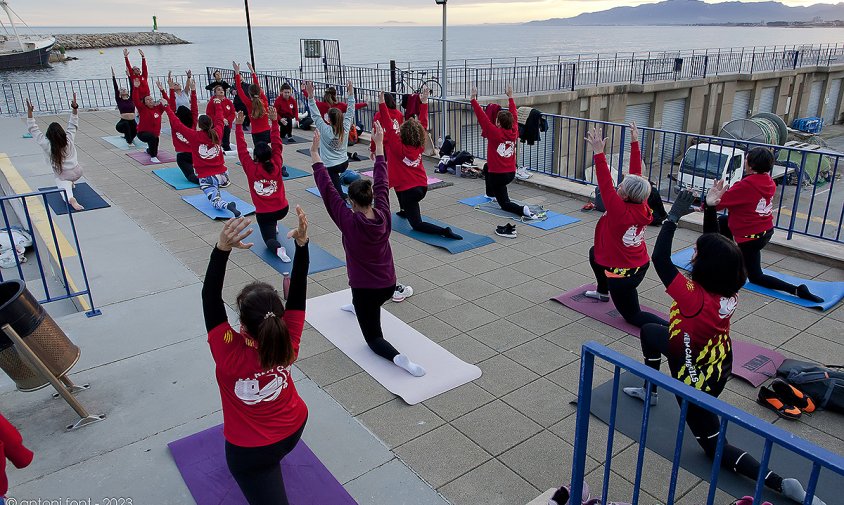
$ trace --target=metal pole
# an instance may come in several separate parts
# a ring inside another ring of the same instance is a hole
[[[244,0],[246,17],[249,43],[250,57],[251,63],[253,68],[256,68],[254,54],[252,36],[250,16],[249,9],[248,0]]]
[[[440,137],[444,139],[446,135],[447,121],[446,113],[447,109],[446,103],[448,82],[447,73],[447,1],[443,1],[443,8],[442,35],[442,54],[441,99],[441,117],[442,115]],[[435,149],[440,147],[435,145]]]

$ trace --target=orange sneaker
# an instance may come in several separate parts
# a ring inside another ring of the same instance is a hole
[[[808,413],[814,412],[816,408],[812,399],[801,391],[784,380],[777,378],[772,382],[771,387],[773,390],[785,403],[790,404],[798,408],[803,412]]]
[[[774,411],[781,417],[786,419],[795,420],[799,419],[802,414],[801,409],[785,403],[782,399],[777,396],[775,392],[768,388],[763,386],[759,391],[757,401],[762,405]]]

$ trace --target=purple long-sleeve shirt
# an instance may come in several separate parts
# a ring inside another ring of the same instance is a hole
[[[322,163],[313,164],[313,171],[315,180],[329,215],[341,231],[343,245],[345,249],[349,284],[352,288],[363,288],[378,289],[395,286],[396,276],[389,238],[391,231],[391,215],[389,203],[387,165],[384,156],[378,155],[375,160],[373,193],[374,199],[373,205],[374,219],[368,219],[363,213],[355,212],[349,209],[331,182],[328,172]]]

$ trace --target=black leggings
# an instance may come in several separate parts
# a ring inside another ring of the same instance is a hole
[[[790,294],[795,294],[797,286],[764,274],[761,267],[761,251],[769,242],[775,230],[771,229],[764,233],[762,237],[737,244],[742,253],[749,281],[760,286],[775,290],[786,292]],[[719,216],[719,229],[720,233],[730,239],[734,239],[727,223],[727,216]]]
[[[177,164],[186,179],[190,182],[199,185],[199,180],[194,170],[192,159],[192,154],[180,152],[176,154],[176,158]]]
[[[222,140],[221,144],[224,151],[230,151],[231,149],[230,139],[231,133],[231,126],[224,126]]]
[[[149,132],[137,132],[137,138],[143,142],[147,143],[148,147],[146,151],[151,157],[157,157],[159,144],[159,137]]]
[[[363,337],[370,348],[378,355],[392,362],[399,353],[384,337],[381,326],[381,306],[394,295],[395,286],[384,288],[351,288],[352,294],[352,301]]]
[[[278,240],[277,223],[287,215],[289,210],[289,206],[287,206],[278,211],[266,213],[255,212],[255,217],[262,237],[268,249],[277,250],[281,245]]]
[[[285,136],[292,136],[293,118],[287,117],[283,118],[287,121],[286,125],[279,121],[280,134],[283,139]]]
[[[646,365],[659,372],[661,356],[667,356],[671,370],[679,369],[686,359],[682,356],[672,357],[669,348],[669,329],[667,325],[657,324],[647,324],[641,328],[641,345]],[[713,459],[716,452],[720,427],[720,420],[717,415],[689,402],[686,421],[689,428],[709,458]],[[722,467],[756,481],[760,468],[759,462],[740,448],[730,445],[725,438],[721,463]],[[778,492],[782,491],[782,477],[770,470],[765,479],[765,485]],[[707,393],[716,398],[723,389],[727,376],[712,390]],[[678,405],[683,402],[677,397]],[[657,389],[652,387],[653,392]]]
[[[405,217],[409,222],[412,228],[417,231],[428,234],[437,235],[441,235],[445,232],[445,228],[429,223],[422,221],[421,212],[419,203],[423,200],[427,192],[427,186],[419,186],[403,191],[396,191],[400,209],[403,211]]]
[[[347,170],[349,165],[348,160],[340,164],[331,167],[327,167],[328,172],[332,183],[336,189],[338,193],[344,200],[349,197],[343,192],[341,183],[340,176],[343,173]]]
[[[489,173],[487,164],[484,165],[483,172],[485,179],[485,192],[486,196],[495,198],[501,209],[519,216],[524,216],[523,206],[513,203],[509,197],[507,187],[515,178],[515,173]]]
[[[264,142],[269,144],[271,137],[269,129],[268,131],[257,133],[252,133],[253,144],[253,148],[259,142]]]
[[[116,131],[123,134],[127,144],[132,144],[134,140],[137,135],[137,125],[135,121],[126,119],[121,119],[116,125]]]
[[[250,505],[287,505],[288,503],[280,462],[289,453],[293,450],[299,441],[306,424],[307,419],[298,430],[288,437],[274,444],[260,447],[242,447],[231,444],[226,440],[225,449],[227,466]]]
[[[604,294],[609,294],[617,310],[628,323],[640,328],[647,323],[669,324],[665,320],[654,314],[642,311],[639,304],[637,288],[644,278],[649,267],[650,263],[640,267],[636,273],[627,277],[613,278],[608,278],[606,272],[608,267],[597,264],[594,253],[594,246],[589,250],[589,261],[595,275],[597,283],[597,292]]]

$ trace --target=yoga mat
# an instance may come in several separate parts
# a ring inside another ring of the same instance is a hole
[[[283,143],[286,145],[293,145],[298,143],[303,144],[309,144],[313,141],[297,135],[293,135],[295,142],[289,142],[289,141],[286,136],[283,139]]]
[[[191,195],[182,197],[183,200],[207,216],[212,219],[227,219],[235,217],[228,209],[218,210],[214,208],[204,193]],[[256,210],[254,206],[237,198],[225,191],[220,191],[222,199],[231,202],[235,202],[238,209],[243,215],[253,214]]]
[[[306,193],[307,192],[321,198],[321,194],[318,188],[316,187],[311,187],[306,189]],[[344,193],[348,194],[348,186],[344,185],[340,186],[342,187]]]
[[[453,186],[453,183],[447,182],[435,177],[427,176],[427,185],[429,190],[437,189],[439,188]],[[374,178],[373,170],[369,170],[365,171],[359,171],[360,174],[367,177]]]
[[[301,149],[296,149],[296,152],[303,155],[308,156],[306,157],[310,158],[310,149],[308,148],[303,148]]]
[[[269,250],[262,240],[257,223],[253,223],[251,227],[253,231],[247,241],[255,244],[250,250],[280,274],[290,273],[292,266],[292,261],[288,263],[283,263],[274,250]],[[309,243],[309,252],[310,262],[308,274],[311,274],[344,266],[345,262],[319,247],[312,239]],[[287,238],[288,229],[279,223],[278,228],[278,240],[285,249],[291,260],[295,257],[295,247],[294,240]]]
[[[408,220],[393,213],[392,220],[392,230],[427,244],[445,249],[451,253],[456,254],[494,243],[493,239],[487,236],[480,235],[452,226],[451,229],[457,234],[462,236],[463,240],[456,240],[435,235],[419,232],[412,229]],[[423,220],[434,225],[442,227],[448,227],[448,224],[428,217],[423,216]]]
[[[225,441],[221,424],[190,436],[169,443],[168,447],[183,479],[197,505],[246,505],[247,502],[227,467],[225,455]],[[321,505],[325,504],[350,505],[357,503],[314,454],[302,440],[280,463],[288,500],[293,505]]]
[[[82,212],[110,207],[110,205],[85,182],[77,184],[73,191],[74,196],[79,204],[84,207],[84,211],[77,211],[65,203],[62,193],[52,193],[47,195],[47,203],[56,215],[63,215],[68,213],[68,209],[74,213]],[[39,188],[39,191],[56,189],[56,185],[51,187]]]
[[[288,176],[283,178],[285,180],[290,180],[310,176],[311,174],[300,169],[292,167],[286,164],[285,166],[288,172]]]
[[[646,447],[671,462],[673,458],[679,421],[679,407],[672,395],[661,392],[658,405],[651,408]],[[616,421],[616,430],[634,440],[639,441],[642,421],[643,401],[631,398],[619,390]],[[784,477],[798,478],[805,487],[808,483],[811,466],[806,460],[780,448],[775,443],[768,468]],[[680,466],[705,481],[710,481],[712,463],[694,439],[690,429],[686,426]],[[764,449],[764,439],[732,423],[727,427],[727,440],[733,445],[740,448],[760,460]],[[822,469],[815,494],[828,504],[837,503],[836,497],[844,494],[844,477]],[[718,488],[735,497],[753,494],[755,481],[723,469],[718,476]],[[608,424],[612,395],[612,379],[592,391],[591,413],[603,422]],[[621,373],[620,387],[642,387],[643,380],[629,373]],[[765,488],[762,498],[774,503],[791,503],[788,499]],[[614,500],[628,498],[611,496]]]
[[[26,139],[30,139],[33,138],[32,134],[28,133],[23,133],[21,137]]]
[[[776,370],[785,357],[777,351],[734,339],[732,339],[733,359],[732,374],[745,380],[757,387],[776,374]],[[625,321],[615,308],[611,300],[607,303],[588,298],[584,295],[584,291],[597,289],[594,284],[587,284],[552,298],[551,299],[578,312],[638,338],[640,337],[640,329]],[[644,305],[640,305],[642,310],[655,314],[667,320],[667,316]]]
[[[812,293],[824,299],[823,303],[817,303],[797,297],[787,293],[766,288],[749,282],[744,285],[743,289],[765,295],[804,307],[818,309],[826,311],[835,306],[844,298],[844,282],[825,282],[799,278],[767,269],[762,269],[765,274],[795,285],[806,284]],[[690,263],[694,250],[693,248],[687,248],[672,255],[671,259],[676,267],[689,271]]]
[[[191,182],[186,179],[182,171],[177,167],[167,167],[169,168],[154,169],[153,173],[170,186],[177,190],[181,190],[200,187],[199,185]]]
[[[381,322],[384,336],[401,353],[407,354],[410,359],[424,367],[428,373],[422,377],[416,377],[374,353],[364,341],[354,314],[340,310],[341,306],[351,304],[351,290],[347,289],[308,300],[306,320],[310,324],[389,391],[401,397],[407,404],[414,405],[481,377],[481,370],[476,366],[464,362],[386,310],[381,310]]]
[[[348,160],[349,163],[367,162],[371,162],[370,158],[368,153],[364,154],[358,153],[360,160],[354,160],[350,158]],[[303,155],[308,157],[310,159],[310,148],[303,148],[301,149],[297,149],[296,152]],[[312,143],[308,140],[303,142]],[[347,152],[352,152],[351,150]]]
[[[143,150],[147,149],[147,144],[143,142],[136,138],[134,141],[135,146],[129,146],[126,142],[124,137],[120,135],[116,135],[114,136],[105,136],[101,138],[115,147],[122,150],[126,151]]]
[[[548,231],[574,223],[579,222],[580,219],[552,211],[548,211],[540,206],[527,204],[533,212],[545,212],[545,219],[529,220],[520,218],[509,212],[502,210],[497,203],[492,202],[486,197],[482,195],[478,196],[459,200],[460,203],[471,206],[480,211],[497,216],[511,219],[522,222],[523,224]],[[512,200],[512,202],[522,206],[527,205],[521,201]]]
[[[150,157],[144,149],[140,151],[134,151],[126,152],[125,154],[139,163],[144,166],[153,165],[159,165],[150,161]],[[157,156],[161,163],[172,163],[176,161],[175,155],[165,150],[159,149]]]

